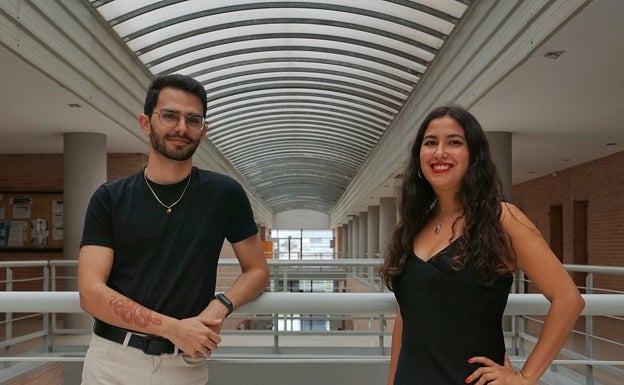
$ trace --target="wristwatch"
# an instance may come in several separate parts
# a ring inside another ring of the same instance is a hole
[[[214,296],[215,297],[213,298],[218,300],[226,307],[228,311],[226,315],[226,317],[230,315],[233,311],[234,310],[234,306],[231,300],[228,298],[222,293],[219,293]]]

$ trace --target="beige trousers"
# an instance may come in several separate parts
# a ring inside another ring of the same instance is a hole
[[[159,356],[147,355],[140,350],[110,341],[93,334],[91,341],[85,357],[82,375],[82,385],[206,385],[208,380],[208,370],[205,360],[198,363],[187,363],[181,354],[164,354]]]

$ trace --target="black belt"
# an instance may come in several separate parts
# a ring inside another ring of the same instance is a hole
[[[96,319],[93,328],[93,332],[100,337],[118,343],[123,344],[126,338],[127,333],[130,332],[131,336],[127,345],[140,350],[149,355],[173,354],[175,350],[174,344],[169,340],[159,336],[148,335],[146,336],[136,334],[126,330],[109,325]]]

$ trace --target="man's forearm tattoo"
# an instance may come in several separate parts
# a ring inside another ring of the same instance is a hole
[[[121,318],[125,322],[134,324],[140,327],[144,327],[151,323],[155,325],[161,325],[163,321],[153,316],[153,312],[142,307],[135,302],[125,298],[119,298],[115,296],[112,296],[109,303],[113,309],[113,312]]]

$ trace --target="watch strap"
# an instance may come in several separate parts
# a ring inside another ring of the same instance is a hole
[[[226,315],[226,317],[230,315],[233,311],[234,310],[234,306],[231,300],[226,296],[222,293],[219,293],[214,296],[215,297],[213,298],[218,300],[226,307],[228,311]]]

